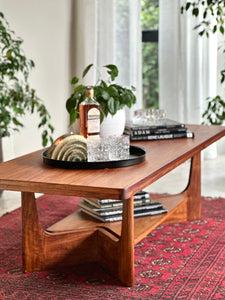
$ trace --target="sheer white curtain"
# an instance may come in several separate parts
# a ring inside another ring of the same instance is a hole
[[[181,0],[177,1],[160,0],[159,49],[159,74],[160,96],[160,107],[165,108],[169,117],[176,120],[187,123],[201,123],[201,115],[205,107],[206,103],[205,99],[209,96],[216,96],[217,80],[217,40],[215,35],[207,39],[198,36],[197,31],[193,29],[196,24],[197,20],[189,14],[180,15]]]
[[[136,87],[137,104],[133,109],[141,107],[142,103],[142,89],[141,36],[140,14],[141,6],[140,0],[125,0],[121,1],[115,0],[78,0],[72,1],[71,18],[72,22],[71,27],[71,79],[73,75],[80,76],[85,67],[89,64],[93,63],[98,68],[108,64],[116,64],[119,69],[119,75],[116,82],[127,87],[132,85]],[[98,79],[98,71],[93,69],[89,77],[85,78],[84,84],[95,84]],[[131,112],[126,111],[128,119]]]

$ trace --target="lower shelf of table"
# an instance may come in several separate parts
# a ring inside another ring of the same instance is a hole
[[[137,243],[155,228],[161,224],[168,223],[186,221],[187,219],[187,198],[185,193],[177,195],[168,195],[157,197],[156,196],[155,200],[162,203],[164,207],[168,210],[169,213],[152,216],[140,217],[134,219],[134,243]],[[105,223],[100,222],[89,216],[79,210],[75,212],[51,226],[46,230],[51,233],[74,231],[93,230],[93,228],[106,228],[110,232],[116,237],[119,238],[121,234],[121,221]],[[154,201],[154,196],[152,198]]]

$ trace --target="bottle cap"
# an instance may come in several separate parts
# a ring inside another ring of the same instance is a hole
[[[95,97],[94,96],[94,89],[91,87],[87,87],[86,90],[86,97],[91,98]]]

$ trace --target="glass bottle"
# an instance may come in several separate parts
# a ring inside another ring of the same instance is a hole
[[[100,135],[100,104],[94,100],[94,89],[90,87],[86,87],[86,97],[84,101],[79,104],[80,125],[80,134],[86,138],[91,137],[99,137]]]

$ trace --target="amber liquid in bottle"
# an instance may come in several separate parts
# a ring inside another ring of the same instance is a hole
[[[86,91],[86,99],[79,105],[80,123],[80,134],[86,138],[90,137],[91,136],[96,136],[96,137],[100,135],[100,105],[93,99],[94,93],[93,89],[91,88],[87,88]]]

